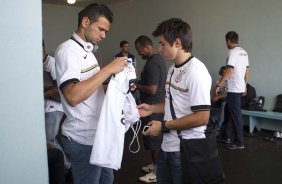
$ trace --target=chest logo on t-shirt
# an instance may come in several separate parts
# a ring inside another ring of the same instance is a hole
[[[183,69],[181,70],[180,70],[179,74],[176,76],[175,81],[176,83],[180,83],[178,82],[182,81],[183,75],[187,72],[185,71],[187,70]]]

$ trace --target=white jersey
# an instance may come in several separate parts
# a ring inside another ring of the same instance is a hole
[[[98,88],[95,92],[84,101],[80,103],[73,107],[69,105],[62,93],[63,89],[69,84],[77,82],[86,80],[90,78],[100,71],[100,68],[97,61],[95,57],[91,51],[86,51],[90,43],[83,41],[78,35],[74,33],[73,35],[73,39],[70,39],[60,45],[55,52],[56,66],[57,82],[60,90],[60,94],[63,107],[65,113],[67,117],[62,126],[62,134],[69,137],[73,140],[81,144],[88,145],[93,145],[96,130],[103,100],[105,95],[102,86]]]
[[[168,91],[169,89],[173,99],[172,103],[174,108],[176,117],[179,118],[193,113],[200,110],[210,110],[210,97],[211,81],[211,77],[207,69],[203,63],[196,58],[193,57],[181,65],[172,65],[169,69],[167,77],[166,88],[165,109],[164,120],[168,121],[172,119],[170,108],[169,95]],[[163,134],[162,149],[167,152],[175,152],[180,150],[179,142],[180,142],[179,138],[175,129],[167,133]],[[201,126],[199,127],[183,130],[181,130],[181,134],[183,139],[201,138],[205,138],[204,132],[207,126]]]
[[[90,159],[90,163],[103,167],[111,168],[117,170],[121,167],[121,163],[122,159],[124,143],[124,133],[128,130],[129,126],[139,120],[139,114],[136,105],[135,101],[131,93],[129,93],[129,81],[136,78],[135,70],[132,64],[129,64],[129,67],[127,67],[121,72],[112,77],[108,86],[107,91],[100,115],[99,121]]]
[[[55,65],[55,61],[54,57],[48,55],[46,59],[44,60],[43,65],[43,70],[49,73],[50,73],[52,80],[56,80]],[[56,111],[60,111],[63,112],[63,108],[61,103],[59,102],[54,101],[52,100],[46,99],[44,100],[45,108],[45,113],[50,112]]]
[[[247,67],[249,67],[249,62],[248,55],[246,51],[240,47],[236,47],[232,49],[231,48],[228,54],[227,63],[227,67],[231,67],[234,69],[231,75],[228,80],[228,92],[238,93],[242,93],[245,92],[246,86],[245,79],[245,75]]]

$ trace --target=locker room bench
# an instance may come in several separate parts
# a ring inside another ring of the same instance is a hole
[[[253,133],[255,126],[259,132],[261,129],[261,124],[260,119],[271,119],[276,120],[282,123],[282,113],[269,111],[264,112],[262,111],[254,111],[242,110],[242,115],[244,116],[248,116],[249,120],[249,133]]]

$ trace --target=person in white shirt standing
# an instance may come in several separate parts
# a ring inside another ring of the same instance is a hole
[[[241,97],[244,93],[246,96],[246,86],[248,81],[249,75],[249,61],[247,52],[239,46],[238,42],[239,38],[238,34],[234,31],[229,31],[225,36],[227,48],[230,49],[228,54],[227,61],[227,67],[226,71],[217,84],[217,86],[215,89],[215,93],[218,93],[220,88],[226,80],[228,85],[227,96],[225,109],[225,113],[224,121],[222,125],[221,134],[217,138],[218,141],[225,143],[231,143],[231,144],[226,146],[227,148],[232,149],[244,149],[243,130],[243,124],[241,110]],[[235,138],[232,144],[231,141],[231,137],[232,125],[234,128],[235,134]]]
[[[66,118],[62,126],[62,141],[63,147],[71,162],[74,184],[109,184],[113,183],[113,170],[90,164],[90,158],[101,108],[105,94],[103,90],[102,83],[109,77],[122,71],[127,64],[126,57],[120,57],[114,60],[100,70],[100,68],[96,58],[92,52],[93,48],[93,44],[97,44],[105,38],[108,31],[113,20],[113,15],[110,9],[106,5],[94,3],[88,6],[79,12],[78,17],[78,27],[69,40],[66,41],[59,45],[55,53],[57,82],[60,90],[60,94]]]
[[[159,42],[159,50],[166,60],[174,61],[173,65],[169,68],[166,81],[166,91],[165,102],[155,104],[151,105],[147,104],[142,104],[138,106],[141,117],[147,116],[153,113],[164,113],[164,121],[153,121],[149,122],[150,128],[143,134],[149,136],[155,136],[163,132],[163,141],[157,159],[157,183],[164,184],[182,184],[183,182],[180,153],[180,140],[177,133],[177,130],[181,130],[181,135],[183,139],[198,139],[205,138],[205,130],[208,123],[210,112],[210,102],[211,76],[203,63],[198,59],[192,55],[192,32],[188,23],[178,18],[172,18],[159,24],[155,31],[153,32],[153,36],[158,38]],[[176,119],[173,119],[170,106],[170,98],[175,111]]]

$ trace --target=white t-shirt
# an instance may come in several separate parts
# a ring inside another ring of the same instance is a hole
[[[96,130],[103,100],[105,95],[102,86],[97,89],[89,98],[73,107],[68,104],[62,93],[63,90],[68,84],[86,80],[90,78],[100,71],[100,68],[96,59],[91,50],[86,51],[84,48],[86,48],[92,43],[88,43],[82,40],[78,35],[74,33],[73,36],[74,40],[70,39],[61,44],[56,50],[55,55],[56,62],[56,66],[57,82],[60,89],[60,94],[63,106],[64,111],[67,117],[62,126],[62,134],[69,137],[80,144],[89,145],[93,145]]]
[[[121,72],[112,77],[109,83],[99,119],[96,135],[93,146],[90,161],[90,163],[103,167],[111,168],[116,170],[120,169],[122,160],[124,144],[124,134],[132,124],[139,120],[139,114],[136,105],[135,101],[131,93],[129,93],[129,83],[131,79],[135,79],[136,77],[134,66],[132,64],[128,64],[128,66]],[[127,100],[130,103],[126,103]],[[129,117],[135,114],[135,116]]]
[[[240,47],[236,47],[232,49],[231,48],[228,54],[227,63],[227,67],[231,67],[234,69],[231,75],[228,80],[228,92],[239,93],[241,93],[245,92],[246,87],[245,80],[245,75],[247,67],[249,67],[249,62],[248,55],[246,51]]]
[[[48,55],[44,62],[43,63],[43,67],[44,71],[49,72],[51,74],[51,78],[54,80],[56,80],[55,65],[55,61],[54,57]],[[63,112],[62,104],[59,102],[58,102],[51,100],[46,99],[44,100],[45,106],[45,113],[57,111],[59,111]]]
[[[171,115],[169,97],[169,92],[168,94],[169,87],[173,100],[173,105],[177,119],[187,115],[191,114],[196,111],[201,110],[210,110],[210,97],[211,81],[211,77],[207,69],[203,63],[194,57],[179,66],[172,65],[169,69],[167,77],[166,88],[165,109],[164,120],[170,120],[172,119]],[[180,140],[175,129],[169,133],[165,133],[163,137],[162,149],[167,152],[174,152],[180,150],[179,144]],[[201,126],[199,127],[183,130],[181,130],[181,134],[183,139],[201,138],[205,138],[204,132],[207,126]]]

